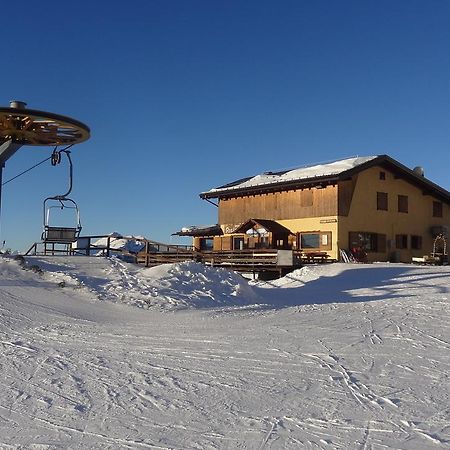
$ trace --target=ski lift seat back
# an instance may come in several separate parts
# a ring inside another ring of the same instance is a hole
[[[53,227],[47,226],[44,231],[43,236],[43,241],[53,243],[72,243],[77,241],[81,229],[76,228],[64,227]]]

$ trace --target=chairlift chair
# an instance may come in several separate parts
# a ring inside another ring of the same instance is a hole
[[[54,251],[54,244],[65,244],[67,249],[73,243],[77,241],[82,228],[80,220],[80,214],[78,206],[76,202],[68,197],[72,189],[73,179],[73,168],[70,153],[67,149],[58,151],[55,149],[51,158],[52,165],[58,165],[61,161],[61,152],[67,156],[69,163],[69,186],[68,191],[64,194],[46,198],[43,205],[44,221],[42,240],[44,244],[51,243]],[[57,208],[63,210],[70,210],[75,214],[74,226],[67,226],[55,225],[51,219],[51,211]]]
[[[42,241],[50,243],[54,243],[69,244],[77,241],[82,228],[80,220],[80,214],[78,206],[75,201],[69,198],[62,198],[60,196],[46,198],[44,201],[44,229],[42,235]],[[70,210],[75,213],[76,223],[74,227],[62,226],[55,226],[50,219],[52,210],[57,208],[64,210]]]

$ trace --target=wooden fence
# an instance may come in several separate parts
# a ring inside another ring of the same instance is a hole
[[[189,261],[197,261],[211,266],[229,268],[238,272],[258,273],[269,272],[282,274],[306,264],[329,261],[328,256],[325,252],[304,253],[300,251],[271,249],[249,249],[229,251],[197,251],[192,246],[165,244],[150,240],[128,237],[99,235],[101,236],[84,236],[79,238],[76,245],[68,246],[61,250],[55,250],[54,246],[49,250],[44,244],[43,252],[39,252],[39,246],[45,243],[35,243],[25,254],[58,254],[92,256],[106,256],[119,255],[122,259],[149,267],[170,263]],[[115,248],[114,242],[120,239],[134,240],[142,244],[141,251],[133,252],[119,248]]]

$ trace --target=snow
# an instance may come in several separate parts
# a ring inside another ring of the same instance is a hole
[[[298,168],[284,172],[278,173],[273,173],[269,172],[260,174],[240,183],[231,186],[215,188],[207,192],[212,193],[263,185],[276,183],[315,178],[325,176],[337,175],[343,172],[351,169],[376,158],[378,156],[368,156],[366,157],[354,157],[323,164],[318,164],[310,166]]]
[[[15,259],[0,259],[0,346],[2,350],[0,404],[0,448],[118,448],[201,449],[205,448],[406,449],[450,448],[450,315],[449,310],[450,268],[387,264],[357,265],[333,264],[305,267],[275,282],[248,282],[236,274],[190,262],[147,269],[110,258],[64,257],[28,257],[25,271]]]
[[[141,236],[133,237],[135,236],[123,236],[116,232],[110,233],[110,235],[97,239],[92,245],[102,248],[106,247],[108,244],[108,236],[109,238],[109,247],[114,250],[124,251],[132,253],[137,253],[142,250],[145,246],[145,242],[141,242],[146,239]]]
[[[186,226],[181,228],[181,232],[185,233],[189,233],[189,232],[205,230],[216,227],[218,225],[212,224],[208,225],[194,225]]]

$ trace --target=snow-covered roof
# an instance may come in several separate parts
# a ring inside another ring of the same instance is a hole
[[[337,175],[375,159],[378,156],[367,156],[365,157],[354,157],[320,164],[316,164],[278,172],[267,172],[251,177],[242,179],[210,190],[200,195],[207,197],[216,194],[224,193],[230,191],[282,183],[306,180]]]
[[[195,226],[195,225],[183,227],[180,231],[173,233],[173,235],[184,236],[215,236],[223,234],[222,230],[218,224],[208,225]]]

